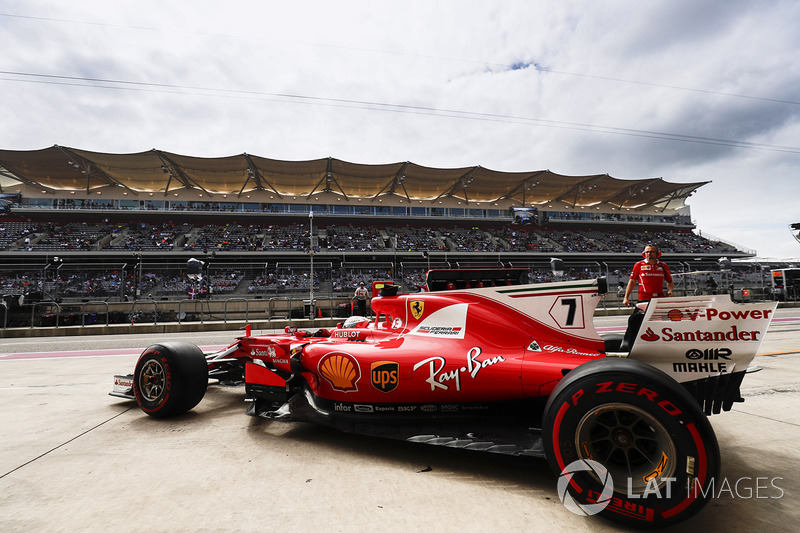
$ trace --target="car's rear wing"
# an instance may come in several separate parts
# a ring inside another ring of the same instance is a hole
[[[661,298],[652,300],[646,310],[642,324],[636,334],[628,357],[645,362],[665,372],[689,389],[705,406],[707,414],[728,410],[733,402],[740,401],[739,384],[758,351],[777,307],[777,302],[737,304],[733,302],[728,294]]]
[[[673,376],[679,382],[689,381],[700,378],[746,370],[757,353],[777,306],[777,302],[738,304],[733,302],[728,294],[679,297],[654,299],[648,306],[641,326],[634,340],[629,357],[646,362]]]

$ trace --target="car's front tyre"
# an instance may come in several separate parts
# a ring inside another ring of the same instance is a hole
[[[150,416],[162,418],[178,415],[187,412],[198,404],[205,394],[208,383],[208,366],[202,351],[193,344],[177,341],[170,341],[152,345],[147,348],[138,359],[134,374],[134,396],[141,409]]]

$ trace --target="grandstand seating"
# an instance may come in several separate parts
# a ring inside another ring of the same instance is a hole
[[[273,220],[264,223],[205,223],[182,221],[173,222],[109,221],[96,222],[0,220],[0,252],[43,252],[51,255],[77,253],[85,254],[126,253],[139,257],[124,266],[98,266],[95,270],[35,267],[6,268],[0,274],[0,289],[5,295],[40,291],[66,298],[86,298],[184,297],[201,282],[187,279],[180,266],[186,259],[178,253],[217,253],[235,254],[229,263],[216,259],[215,267],[201,284],[215,297],[307,293],[312,284],[308,266],[282,266],[274,261],[268,269],[263,260],[256,259],[251,266],[239,262],[256,253],[297,254],[305,263],[310,242],[317,253],[332,254],[374,253],[389,266],[328,264],[315,268],[314,290],[329,294],[350,294],[359,283],[390,277],[403,280],[407,290],[415,291],[424,284],[426,266],[402,268],[394,263],[397,255],[410,254],[420,260],[422,252],[480,257],[484,254],[517,262],[539,260],[538,266],[531,266],[530,280],[540,282],[555,280],[547,262],[552,253],[591,258],[590,267],[569,266],[561,279],[577,279],[601,275],[598,258],[620,256],[620,261],[628,266],[648,242],[658,242],[666,253],[708,256],[711,264],[720,254],[744,254],[731,245],[712,240],[687,230],[640,231],[629,226],[600,230],[595,227],[572,224],[568,227],[488,224],[466,221],[447,225],[399,222],[392,225],[366,218],[363,225],[318,220],[309,239],[309,223]],[[625,281],[629,270],[615,266],[613,271],[606,266],[605,273],[612,285]],[[142,264],[140,253],[157,254],[170,264],[160,265],[158,259]]]
[[[228,224],[223,226],[219,225],[207,225],[192,232],[190,236],[182,246],[186,250],[242,251],[260,251],[264,250],[265,233],[262,227],[255,225]]]
[[[157,225],[153,224],[143,223],[139,224],[130,224],[122,226],[113,226],[111,237],[107,245],[100,245],[98,249],[107,248],[113,250],[146,251],[168,251],[174,249],[176,245],[180,246],[193,227],[188,224],[176,225],[169,223],[165,223]]]
[[[315,249],[326,251],[408,251],[503,252],[584,253],[591,252],[638,253],[648,242],[658,242],[664,250],[677,253],[737,253],[736,248],[726,243],[711,240],[691,232],[652,232],[545,229],[528,226],[503,226],[498,228],[406,226],[399,227],[357,226],[331,224],[314,228]],[[302,223],[257,225],[251,224],[202,225],[163,223],[91,223],[41,224],[21,222],[0,222],[0,251],[80,251],[95,250],[124,251],[271,251],[302,252],[309,248],[308,226]]]
[[[263,245],[265,250],[280,251],[301,251],[308,250],[310,243],[308,233],[308,227],[303,224],[295,223],[297,224],[283,225],[272,224],[264,227],[264,231],[265,237]]]
[[[398,250],[418,251],[423,250],[442,251],[447,249],[440,235],[430,227],[412,227],[406,226],[397,228],[388,228],[387,230],[394,240],[394,248]]]
[[[358,250],[365,251],[382,250],[386,248],[385,242],[379,229],[375,226],[356,227],[336,225],[332,224],[325,229],[320,231],[320,234],[324,232],[325,236],[326,246],[328,250],[339,251]]]
[[[257,159],[247,154],[225,159],[181,157],[179,162],[159,150],[138,154],[98,154],[59,146],[28,152],[3,150],[0,165],[21,179],[13,187],[14,205],[0,214],[0,288],[4,295],[26,295],[49,302],[63,298],[86,302],[98,300],[169,300],[207,296],[220,299],[267,298],[303,300],[310,298],[348,299],[358,283],[390,278],[405,284],[404,291],[419,291],[430,268],[527,268],[532,283],[607,276],[612,294],[627,281],[631,266],[647,243],[660,245],[683,293],[700,290],[697,273],[713,272],[721,288],[740,283],[770,284],[769,272],[723,267],[723,258],[746,258],[756,254],[695,232],[686,198],[705,182],[675,184],[660,179],[628,181],[601,174],[593,176],[564,176],[549,172],[505,173],[477,166],[469,169],[435,169],[409,163],[371,166],[333,159],[298,162]],[[153,171],[165,180],[143,185],[142,177]],[[563,260],[563,272],[552,271],[550,258]],[[91,169],[85,180],[75,180],[79,168]],[[203,265],[201,274],[188,265],[199,258]]]

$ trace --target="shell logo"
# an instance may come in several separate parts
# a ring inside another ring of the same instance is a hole
[[[683,320],[683,313],[678,309],[673,308],[668,311],[667,316],[670,320],[675,321],[679,321]]]
[[[355,358],[348,354],[341,352],[332,352],[324,356],[320,361],[318,365],[318,372],[322,376],[329,382],[334,390],[345,392],[357,391],[357,383],[361,376],[359,365]]]

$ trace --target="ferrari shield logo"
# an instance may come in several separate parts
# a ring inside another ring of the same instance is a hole
[[[424,312],[424,300],[413,300],[409,302],[412,315],[415,319],[419,320],[422,316]]]

